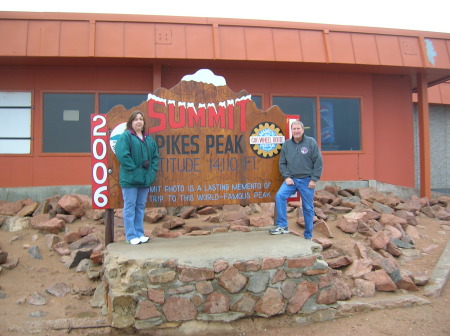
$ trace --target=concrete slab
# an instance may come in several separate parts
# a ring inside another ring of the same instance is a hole
[[[439,260],[434,269],[428,285],[426,286],[425,291],[425,296],[431,296],[436,298],[440,296],[445,286],[448,281],[450,274],[450,239],[447,243],[446,247],[441,255]]]
[[[213,268],[214,262],[220,259],[225,259],[232,265],[235,261],[251,260],[269,257],[273,258],[286,257],[293,258],[304,257],[320,253],[322,249],[320,245],[293,234],[270,235],[267,230],[262,231],[221,233],[204,236],[182,236],[175,239],[161,238],[152,239],[148,244],[131,245],[124,242],[113,243],[108,245],[107,250],[110,256],[119,256],[123,259],[139,260],[156,259],[176,259],[178,265]]]

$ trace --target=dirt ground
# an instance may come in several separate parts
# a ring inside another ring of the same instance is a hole
[[[55,320],[65,318],[99,317],[103,316],[100,308],[91,308],[89,301],[92,297],[84,294],[94,290],[99,284],[88,279],[86,273],[70,270],[60,261],[61,257],[54,252],[47,249],[44,240],[44,234],[31,229],[18,232],[0,232],[0,249],[9,253],[9,257],[19,258],[19,264],[12,270],[1,269],[0,274],[0,336],[25,335],[21,332],[7,330],[12,326],[17,326],[32,321]],[[266,319],[261,323],[248,323],[249,329],[241,328],[234,336],[249,336],[340,335],[430,335],[439,336],[450,335],[450,291],[448,283],[441,296],[437,299],[424,296],[424,289],[408,293],[430,300],[431,304],[413,307],[382,310],[356,314],[350,317],[310,324],[301,324],[289,325],[279,318]],[[421,272],[430,275],[448,241],[450,233],[441,227],[444,222],[426,218],[418,218],[419,224],[416,228],[422,237],[416,241],[416,249],[421,252],[419,258],[399,258],[401,269],[413,272]],[[364,237],[352,237],[329,224],[335,237],[331,239],[334,245],[352,253],[355,241]],[[57,283],[66,283],[73,291],[63,297],[52,296],[45,290]],[[105,330],[97,329],[71,329],[70,335],[105,335]],[[41,294],[48,300],[44,306],[29,305],[29,298],[36,292]],[[53,336],[69,334],[67,330],[50,330],[33,334],[40,336]],[[79,220],[66,226],[69,231],[77,230],[79,226],[99,224]],[[33,259],[28,251],[29,246],[38,246],[43,259]],[[299,233],[303,232],[295,223],[295,218],[290,218],[290,229]],[[405,294],[404,293],[377,293],[377,297],[386,297]],[[188,219],[188,224],[203,224],[202,219]],[[146,232],[150,232],[157,224],[145,223]],[[126,335],[118,331],[107,328],[109,335]],[[33,314],[41,314],[41,317],[32,317]]]

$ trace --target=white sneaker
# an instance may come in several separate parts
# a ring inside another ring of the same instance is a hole
[[[128,242],[132,245],[137,245],[141,243],[141,240],[138,238],[134,238],[132,239]]]
[[[289,231],[288,229],[283,227],[278,227],[278,226],[270,230],[269,229],[269,233],[272,235],[287,234],[289,233]]]
[[[145,243],[149,241],[150,238],[144,235],[145,236],[141,236],[139,239],[141,243]]]

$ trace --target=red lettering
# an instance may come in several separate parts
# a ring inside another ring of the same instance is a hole
[[[187,110],[188,118],[188,126],[191,127],[196,127],[194,126],[201,127],[205,127],[206,123],[205,113],[206,113],[205,107],[201,106],[200,105],[197,111],[196,111],[194,106],[188,104]]]
[[[240,111],[239,109],[240,115],[240,127],[241,131],[245,132],[246,130],[246,108],[247,104],[250,100],[251,99],[247,99],[243,100],[238,100],[236,101],[236,105],[240,107]]]
[[[234,130],[234,106],[233,104],[229,104],[227,107],[228,121],[228,129],[233,130]]]
[[[177,128],[181,128],[185,127],[186,121],[186,108],[183,104],[179,104],[178,107],[178,117],[176,114],[175,103],[176,102],[172,101],[168,103],[168,114],[169,124],[170,128],[176,129]]]
[[[166,106],[166,100],[154,96],[148,100],[148,116],[150,117],[152,125],[158,124],[147,129],[149,133],[155,133],[165,130],[168,126],[175,129],[182,128],[186,126],[191,127],[214,127],[227,128],[231,130],[238,128],[244,133],[246,130],[246,111],[247,103],[251,101],[248,96],[239,99],[220,102],[217,105],[214,103],[199,103],[196,110],[194,103],[178,102],[170,100],[166,109],[161,110],[156,104]],[[235,117],[235,113],[240,115]],[[236,121],[239,125],[234,125]]]
[[[207,107],[208,115],[208,127],[212,127],[217,126],[223,128],[225,128],[225,110],[224,106],[219,106],[219,108],[217,111],[214,104],[208,104],[208,109]]]
[[[152,123],[153,123],[153,119],[159,119],[160,121],[159,125],[151,127],[148,129],[148,133],[154,133],[165,130],[166,128],[166,120],[165,113],[159,113],[155,111],[155,104],[164,105],[165,105],[165,103],[161,101],[157,101],[153,99],[149,99],[148,102],[148,116],[152,119]]]

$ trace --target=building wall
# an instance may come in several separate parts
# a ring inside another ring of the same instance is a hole
[[[331,73],[261,69],[251,69],[238,63],[239,68],[210,68],[215,74],[225,77],[228,86],[235,92],[244,90],[254,95],[262,95],[263,109],[269,109],[273,96],[291,96],[361,98],[361,126],[362,150],[350,152],[325,152],[323,181],[374,180],[409,187],[414,187],[414,158],[411,84],[407,77],[390,75],[380,76],[363,74]],[[63,67],[18,67],[0,68],[0,90],[33,90],[33,127],[32,132],[33,142],[31,155],[0,155],[0,187],[16,187],[58,185],[85,185],[91,183],[89,154],[42,154],[42,94],[46,92],[98,92],[145,93],[152,92],[152,69],[148,67],[103,67],[95,66]],[[184,75],[195,73],[199,68],[187,67],[166,67],[162,69],[161,86],[169,89],[177,84]]]
[[[432,191],[450,193],[450,105],[441,105],[431,104],[429,109],[430,131],[431,186]],[[416,186],[420,186],[420,176],[419,169],[420,165],[418,125],[418,118],[417,105],[414,105],[415,145],[416,143],[415,153]]]
[[[413,109],[409,87],[409,78],[405,77],[379,76],[374,76],[374,103],[375,115],[373,131],[374,135],[373,141],[375,151],[374,160],[375,174],[373,179],[387,183],[410,187],[414,187],[414,144],[413,140],[414,134],[414,129],[413,116],[411,112]]]
[[[32,144],[31,155],[0,155],[0,187],[54,186],[59,185],[87,185],[91,183],[91,174],[90,170],[91,158],[89,153],[81,154],[50,154],[42,152],[43,114],[42,108],[43,102],[43,92],[70,92],[74,93],[107,92],[129,92],[146,93],[152,90],[152,68],[136,68],[132,67],[124,68],[117,67],[113,68],[91,67],[50,67],[18,67],[0,68],[0,91],[32,91],[33,95],[32,128]]]

